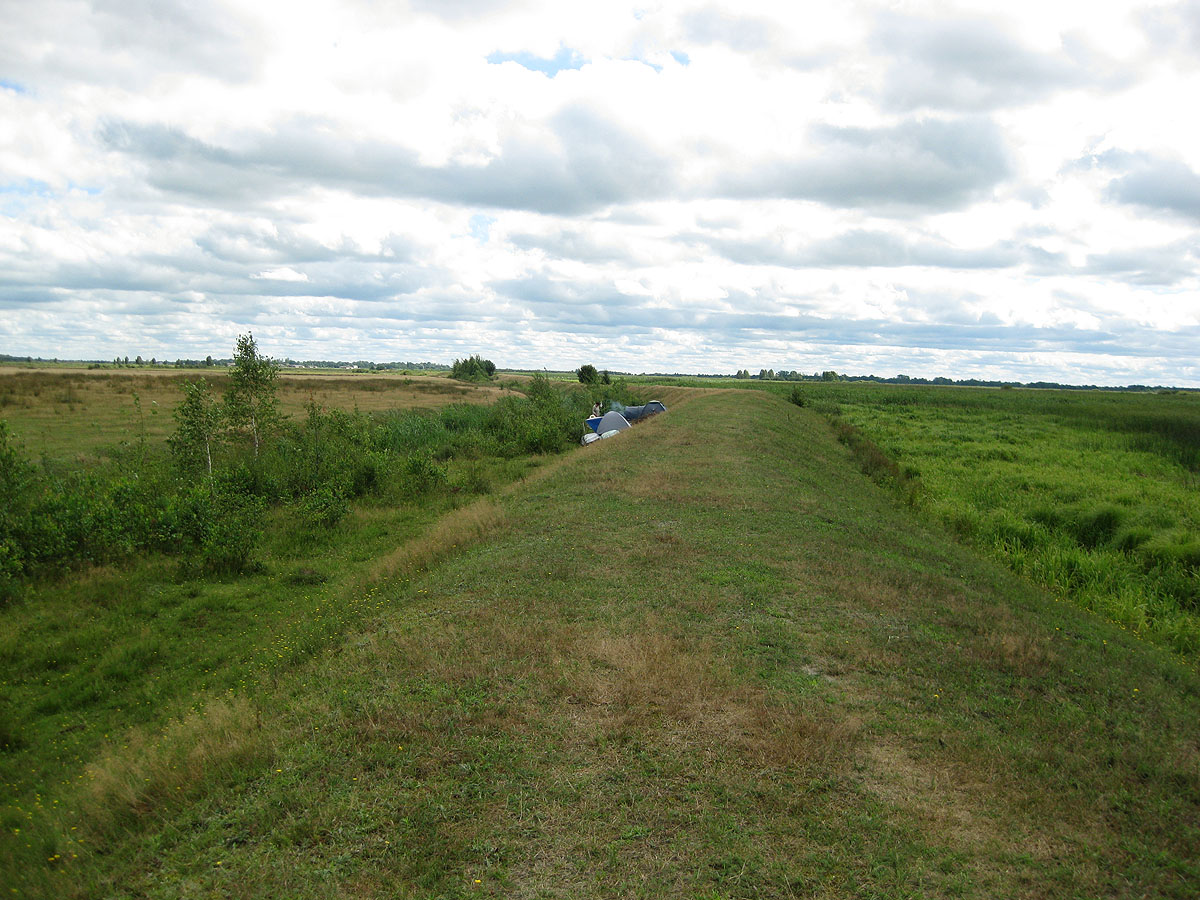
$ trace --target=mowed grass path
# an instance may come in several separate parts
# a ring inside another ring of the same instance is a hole
[[[669,413],[567,458],[489,508],[490,536],[445,558],[419,578],[383,580],[375,589],[388,600],[376,621],[329,653],[301,662],[249,701],[223,702],[165,735],[126,741],[93,766],[79,859],[60,863],[50,884],[63,896],[162,897],[1195,897],[1200,887],[1200,678],[1183,662],[1088,614],[1044,595],[936,532],[927,531],[862,475],[819,417],[766,394],[730,391],[672,395]],[[454,543],[451,521],[439,540]]]

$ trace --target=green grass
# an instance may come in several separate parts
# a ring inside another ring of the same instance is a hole
[[[80,707],[77,722],[97,715],[110,739],[80,749],[61,782],[45,782],[4,817],[5,879],[30,896],[195,897],[1193,897],[1200,882],[1200,679],[1187,664],[1096,616],[1060,602],[928,526],[867,477],[820,416],[762,393],[674,391],[664,397],[671,411],[617,438],[550,464],[511,491],[392,540],[357,548],[364,521],[316,549],[320,585],[297,564],[294,582],[242,581],[205,587],[190,620],[199,636],[234,632],[230,614],[279,623],[261,647],[274,658],[251,684],[184,676],[171,702],[152,695],[178,651],[146,616],[168,604],[145,586],[127,599],[107,594],[112,611],[149,625],[102,663],[170,716]],[[312,617],[314,591],[363,611],[344,628],[299,652],[285,622]],[[19,772],[72,732],[61,718],[4,755]],[[81,668],[68,654],[76,623],[63,622],[56,646],[40,637],[43,680]],[[353,579],[335,585],[337,571],[359,564]]]
[[[1053,591],[1143,636],[1193,657],[1200,653],[1200,393],[1130,393],[918,387],[865,384],[803,384],[799,389],[804,402],[840,423],[844,439],[857,447],[863,469],[900,487],[907,501],[932,521]]]

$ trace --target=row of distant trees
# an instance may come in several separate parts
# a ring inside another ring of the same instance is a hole
[[[275,362],[281,367],[351,369],[371,371],[448,371],[451,367],[445,364],[426,361],[417,362],[409,361],[378,362],[363,360],[349,362],[337,360],[297,360],[285,358]],[[145,358],[139,354],[131,359],[128,355],[114,357],[108,365],[120,368],[129,368],[147,366],[171,366],[182,369],[228,367],[236,364],[233,358],[213,358],[210,354],[203,359],[183,358],[159,360],[155,357]],[[39,357],[0,354],[0,362],[60,362],[59,358],[49,360]],[[102,361],[85,360],[97,368],[106,364]],[[67,360],[67,362],[80,362],[77,360]]]
[[[189,360],[177,359],[172,362],[163,359],[161,365],[173,365],[178,368],[187,367],[191,368],[200,367],[212,367],[216,365],[229,365],[229,360],[214,361],[209,355],[205,360]],[[155,356],[145,360],[140,354],[131,361],[128,356],[113,358],[112,365],[116,367],[138,367],[148,365],[156,365],[160,364]]]
[[[836,371],[830,370],[809,375],[796,371],[781,370],[777,372],[772,369],[761,369],[757,375],[753,375],[745,368],[737,372],[734,377],[740,379],[750,379],[792,381],[818,380],[825,381],[837,381],[842,379]]]
[[[1132,392],[1162,390],[1162,386],[1135,384],[1121,386],[1039,381],[1028,382],[940,377],[927,378],[902,374],[891,376],[841,374],[831,370],[808,374],[795,370],[760,369],[756,375],[745,369],[739,369],[733,377],[740,379],[799,382],[852,380],[891,384],[972,386],[983,387],[1019,387],[1053,389],[1126,391]],[[393,362],[310,360],[298,361],[286,358],[277,362],[284,367],[351,369],[367,371],[450,371],[453,377],[474,380],[490,378],[497,370],[492,362],[477,355],[463,360],[455,360],[453,366],[431,362]],[[227,358],[182,359],[158,361],[154,356],[147,360],[139,355],[132,360],[127,356],[114,358],[110,364],[117,367],[134,367],[148,365],[172,365],[179,368],[231,367],[235,360]],[[610,371],[601,372],[589,363],[574,371],[582,384],[611,384]],[[34,363],[59,362],[58,357],[51,360],[40,357],[0,354],[0,362]],[[671,377],[724,378],[728,375],[699,375],[680,372],[660,372],[648,374]],[[97,368],[109,364],[96,360],[83,360]]]

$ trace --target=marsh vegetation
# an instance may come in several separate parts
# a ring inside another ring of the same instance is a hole
[[[1093,391],[1009,390],[840,383],[807,385],[786,389],[833,420],[842,440],[854,449],[865,471],[892,484],[919,513],[1053,592],[1190,657],[1200,653],[1200,392],[1121,393]]]

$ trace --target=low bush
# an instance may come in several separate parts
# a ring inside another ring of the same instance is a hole
[[[495,374],[496,368],[494,363],[490,360],[483,359],[480,355],[476,354],[468,358],[454,360],[451,372],[453,378],[461,380],[478,381],[485,381]]]
[[[305,522],[313,527],[325,529],[331,528],[338,524],[349,512],[349,504],[344,493],[337,490],[328,483],[311,491],[300,501],[300,511]]]
[[[430,453],[418,453],[408,456],[403,467],[403,473],[405,480],[405,487],[410,494],[419,496],[429,493],[444,486],[447,481],[447,470],[445,466],[438,465]]]
[[[1143,526],[1129,526],[1121,529],[1114,537],[1113,544],[1117,549],[1130,554],[1151,539],[1155,533],[1150,529]]]
[[[242,494],[218,494],[212,496],[195,560],[204,571],[211,574],[226,575],[242,574],[257,569],[254,555],[263,537],[263,520],[265,506],[259,498]]]

